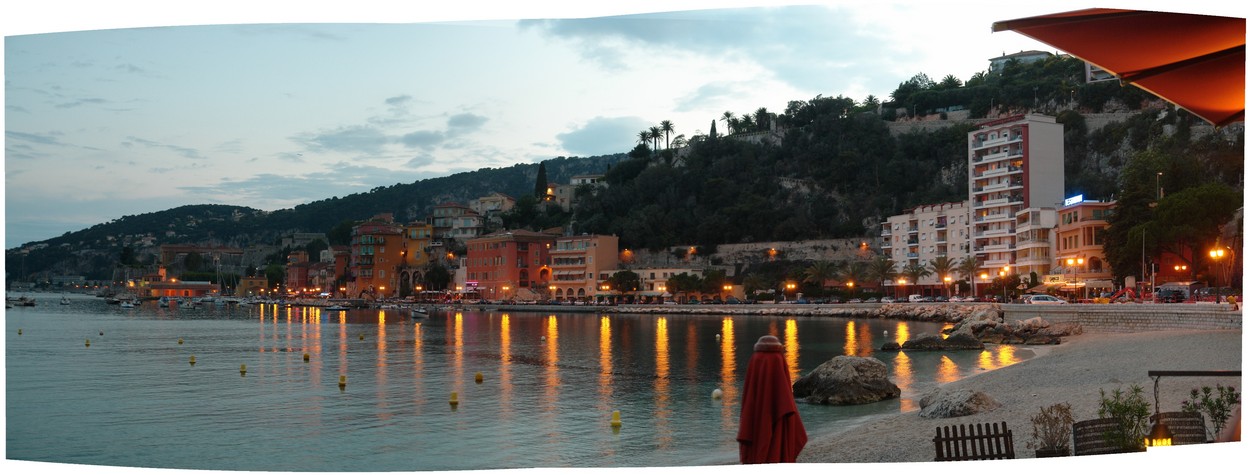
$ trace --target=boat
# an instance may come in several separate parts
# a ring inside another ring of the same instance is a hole
[[[324,308],[325,311],[330,312],[346,311],[350,309],[349,308],[345,306],[337,305],[332,305],[334,306],[329,306]]]
[[[65,296],[62,296],[60,300],[60,304],[63,305],[68,305],[70,304],[70,300]]]
[[[417,319],[423,319],[429,317],[429,312],[422,308],[413,308],[410,312],[412,318]]]
[[[132,309],[136,307],[135,303],[131,300],[124,300],[119,302],[119,306],[122,308]]]

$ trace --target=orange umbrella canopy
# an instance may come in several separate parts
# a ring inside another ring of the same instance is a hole
[[[995,22],[991,28],[994,32],[1011,30],[1053,46],[1115,75],[1124,83],[1131,83],[1192,113],[1217,126],[1245,120],[1245,19],[1205,15],[1113,9],[1087,9],[1012,20]]]

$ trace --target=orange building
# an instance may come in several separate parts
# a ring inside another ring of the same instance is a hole
[[[1057,210],[1058,220],[1055,232],[1055,262],[1047,279],[1047,283],[1062,282],[1063,291],[1083,296],[1092,295],[1097,292],[1114,290],[1112,270],[1106,259],[1103,249],[1109,224],[1106,220],[1114,210],[1115,202],[1087,201],[1080,197],[1075,197]]]
[[[496,300],[538,300],[545,296],[544,290],[551,278],[551,269],[548,265],[548,253],[556,241],[556,235],[520,230],[502,231],[466,241],[466,290],[476,290],[484,298]]]
[[[553,277],[548,289],[553,298],[560,300],[588,300],[601,293],[609,296],[613,290],[599,291],[600,283],[608,278],[617,269],[619,242],[618,236],[604,235],[559,236],[550,254]]]
[[[432,224],[423,222],[414,222],[403,226],[401,240],[401,262],[399,270],[399,281],[398,286],[400,296],[412,295],[424,290],[425,273],[433,260],[432,247],[434,228]]]
[[[402,226],[395,223],[390,212],[373,217],[353,227],[351,246],[351,257],[346,288],[347,296],[353,298],[375,298],[398,296],[399,270],[404,260],[403,251]]]

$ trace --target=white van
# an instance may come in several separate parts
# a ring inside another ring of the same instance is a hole
[[[922,295],[918,294],[910,294],[908,298],[909,303],[910,302],[921,302],[923,297]]]

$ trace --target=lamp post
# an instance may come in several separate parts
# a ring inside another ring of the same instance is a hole
[[[948,300],[951,297],[952,293],[951,285],[952,279],[949,275],[943,276],[943,280],[947,291]]]
[[[1003,303],[1007,303],[1007,276],[1010,270],[1010,265],[1006,265],[999,272],[1000,277],[1002,281],[1003,291]]]
[[[1217,261],[1219,267],[1221,278],[1221,283],[1227,285],[1231,285],[1231,281],[1228,277],[1226,270],[1227,269],[1222,261],[1226,254],[1231,254],[1231,250],[1226,251],[1226,247],[1217,247],[1209,250],[1209,255],[1213,261]]]
[[[1072,279],[1069,283],[1071,284],[1073,290],[1073,294],[1074,300],[1077,296],[1077,291],[1076,280],[1075,276],[1077,272],[1073,266],[1080,266],[1084,264],[1084,259],[1079,257],[1075,258],[1070,258],[1066,259],[1066,266],[1069,271],[1071,271]]]
[[[980,274],[980,278],[983,282],[987,282],[989,281],[989,277],[988,273],[984,272]],[[975,281],[974,283],[974,294],[975,292]]]
[[[901,294],[895,298],[901,299],[906,298],[906,294],[905,287],[908,281],[904,278],[899,278],[897,281]]]

